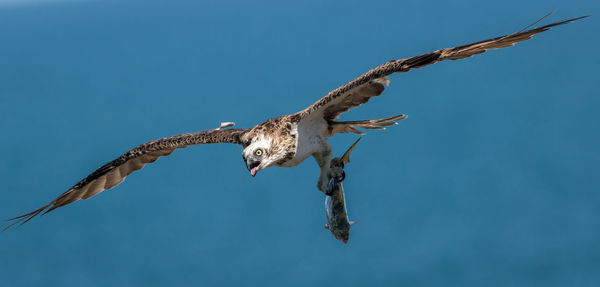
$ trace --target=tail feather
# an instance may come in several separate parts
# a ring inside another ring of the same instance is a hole
[[[389,126],[396,125],[398,121],[408,118],[406,115],[401,114],[395,116],[379,119],[372,120],[350,121],[332,121],[329,123],[330,129],[330,136],[331,136],[337,133],[353,133],[361,135],[365,133],[355,128],[382,130]]]

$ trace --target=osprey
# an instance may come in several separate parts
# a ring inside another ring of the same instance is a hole
[[[373,120],[349,121],[337,121],[339,115],[367,102],[372,98],[380,95],[389,83],[388,76],[394,73],[405,72],[445,60],[459,60],[483,53],[488,50],[508,47],[525,40],[554,26],[568,23],[589,16],[582,16],[552,23],[541,27],[527,30],[531,25],[519,32],[457,47],[442,49],[414,57],[391,61],[374,68],[344,85],[330,92],[306,109],[293,114],[272,118],[249,129],[237,128],[228,130],[234,123],[224,123],[218,128],[210,130],[172,136],[145,143],[126,152],[116,159],[102,166],[49,203],[31,212],[11,219],[15,221],[4,230],[18,223],[25,223],[45,210],[44,214],[60,207],[81,199],[86,199],[121,183],[128,175],[163,156],[169,155],[176,149],[200,144],[229,143],[237,144],[243,147],[242,158],[251,175],[255,176],[259,171],[273,166],[284,167],[294,167],[312,155],[321,169],[317,187],[321,191],[327,194],[332,151],[327,139],[338,133],[349,133],[364,134],[356,128],[371,129],[383,129],[407,117],[402,115]]]

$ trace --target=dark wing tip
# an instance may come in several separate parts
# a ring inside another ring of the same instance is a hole
[[[13,222],[2,230],[3,232],[7,230],[11,227],[18,224],[19,226],[24,224],[32,219],[41,213],[53,204],[55,202],[52,202],[48,204],[43,206],[42,207],[35,210],[26,214],[19,216],[6,220],[7,222],[13,221]],[[52,210],[52,209],[47,210],[44,214]]]
[[[590,15],[586,15],[572,18],[559,21],[553,23],[540,27],[542,29],[550,28],[555,26],[567,24],[571,22],[586,18],[592,16],[592,14],[588,14]]]

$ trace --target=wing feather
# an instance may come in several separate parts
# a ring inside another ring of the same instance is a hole
[[[584,18],[589,17],[589,15],[555,22],[544,26],[503,36],[456,47],[443,49],[435,51],[414,57],[390,61],[371,70],[342,86],[330,92],[312,105],[296,114],[300,119],[310,116],[317,116],[322,117],[329,121],[334,120],[342,113],[365,103],[372,97],[377,96],[383,92],[384,87],[381,83],[388,83],[387,76],[394,73],[407,72],[413,69],[429,65],[445,60],[457,60],[466,58],[483,53],[489,50],[502,48],[512,46],[516,43],[530,39],[534,35],[547,30],[554,26],[560,25]]]
[[[131,173],[142,168],[147,164],[156,161],[159,157],[170,155],[176,148],[183,148],[193,145],[219,143],[232,143],[241,145],[240,136],[248,130],[246,129],[218,129],[210,130],[173,136],[145,143],[125,153],[116,159],[102,166],[55,199],[49,203],[29,213],[10,219],[13,221],[5,230],[18,223],[24,224],[42,212],[47,213],[57,208],[71,203],[80,199],[87,199],[103,191],[114,187],[122,182]]]

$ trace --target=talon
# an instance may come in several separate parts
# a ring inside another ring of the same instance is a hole
[[[340,182],[342,182],[345,178],[346,174],[345,176],[345,171],[342,171],[342,172],[341,176],[335,179],[335,181],[339,183]]]

